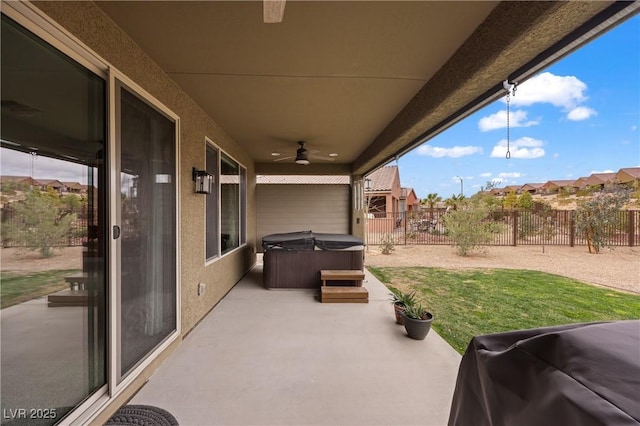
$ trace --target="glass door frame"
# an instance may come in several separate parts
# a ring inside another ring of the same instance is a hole
[[[109,366],[108,371],[111,397],[114,397],[135,380],[146,367],[174,341],[181,335],[180,254],[180,183],[180,118],[158,100],[118,70],[110,66],[108,87],[109,97],[109,132],[109,159],[108,163],[109,185],[109,251],[112,255],[108,266],[111,283],[109,287],[109,300],[114,301],[109,307]],[[120,375],[120,361],[121,345],[120,332],[121,328],[120,319],[121,273],[121,238],[113,238],[114,227],[121,227],[120,171],[120,148],[118,138],[120,122],[117,101],[119,97],[116,92],[122,86],[175,122],[175,177],[176,203],[175,207],[176,227],[176,239],[174,243],[176,247],[176,306],[176,330],[168,335],[164,340],[130,371],[123,376]]]
[[[106,384],[89,396],[57,424],[64,425],[89,423],[97,417],[104,408],[132,384],[144,369],[148,366],[181,335],[181,249],[180,245],[181,229],[180,203],[181,197],[180,160],[180,118],[157,99],[139,86],[36,7],[28,2],[2,1],[1,13],[5,15],[77,62],[105,80],[107,85],[107,132],[105,144],[107,151],[105,171],[108,175],[107,181],[106,230],[108,237],[106,279],[107,293]],[[116,134],[115,95],[116,79],[122,83],[142,99],[175,121],[175,176],[176,200],[175,204],[176,222],[176,275],[175,279],[176,289],[175,312],[176,330],[170,334],[118,383],[117,357],[119,353],[117,335],[119,308],[116,303],[119,286],[119,251],[118,240],[114,240],[112,232],[114,224],[120,226],[116,200],[120,195],[114,191],[119,187],[120,171],[116,164]]]

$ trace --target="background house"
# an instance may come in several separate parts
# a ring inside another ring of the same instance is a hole
[[[402,191],[398,166],[383,166],[365,177],[365,189],[364,193],[367,205],[367,211],[370,218],[381,218],[390,217],[400,211],[400,199],[402,195]]]
[[[616,182],[622,184],[630,186],[637,189],[640,185],[640,167],[636,167],[634,168],[623,168],[618,171],[615,178]]]

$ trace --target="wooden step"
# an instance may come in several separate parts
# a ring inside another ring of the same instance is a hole
[[[321,289],[321,302],[326,303],[368,303],[368,290],[364,287],[357,287],[349,286],[351,287],[339,286],[323,286]]]
[[[363,271],[359,270],[321,270],[320,273],[321,274],[322,286],[326,286],[329,281],[343,281],[339,286],[346,286],[345,281],[350,281],[352,282],[351,286],[362,286],[362,281],[365,277]]]
[[[88,292],[85,290],[70,290],[66,289],[49,295],[48,298],[48,307],[59,307],[82,306],[88,306]]]

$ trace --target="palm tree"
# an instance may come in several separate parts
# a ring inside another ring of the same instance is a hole
[[[452,207],[453,210],[457,210],[458,206],[458,205],[464,201],[466,197],[465,196],[461,194],[457,195],[454,194],[449,198],[445,200],[445,205]]]
[[[430,213],[430,220],[434,220],[434,205],[443,200],[442,199],[437,193],[429,193],[426,198],[422,199],[422,204],[424,204],[428,205]]]

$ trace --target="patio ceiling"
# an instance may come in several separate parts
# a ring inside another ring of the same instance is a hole
[[[286,2],[283,23],[263,24],[263,6],[261,1],[149,2],[100,1],[95,3],[149,54],[255,161],[257,173],[366,173],[409,150],[500,94],[501,81],[508,79],[520,81],[638,9],[631,3],[597,2],[472,2],[290,1]],[[298,140],[306,140],[308,150],[318,150],[320,155],[338,154],[334,162],[312,158],[312,166],[296,166],[293,160],[274,162],[273,151],[285,156],[295,155]]]

